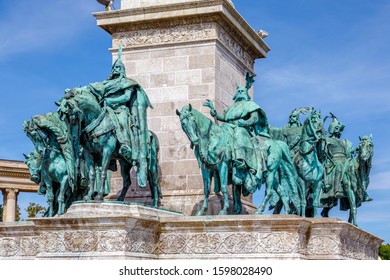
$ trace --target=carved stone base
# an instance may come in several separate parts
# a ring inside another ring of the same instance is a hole
[[[60,217],[32,219],[26,222],[14,223],[0,223],[0,259],[188,259],[227,259],[231,258],[288,259],[377,259],[379,247],[382,240],[358,228],[337,219],[306,219],[291,215],[242,215],[190,217],[180,213],[137,205],[110,203],[80,203],[71,206],[67,213]]]

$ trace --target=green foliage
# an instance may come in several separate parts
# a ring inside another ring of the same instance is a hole
[[[0,204],[0,222],[4,221],[3,220],[3,206],[4,205]]]
[[[28,217],[28,218],[32,218],[37,217],[37,216],[39,213],[42,217],[46,211],[46,207],[44,207],[40,205],[33,202],[30,202],[27,208],[25,208],[26,213],[27,211]]]
[[[18,204],[16,207],[16,215],[15,219],[16,221],[20,221],[20,208]]]
[[[381,245],[379,249],[379,255],[382,260],[390,260],[390,244],[385,244],[387,245]]]

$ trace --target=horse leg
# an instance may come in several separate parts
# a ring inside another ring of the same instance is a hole
[[[208,207],[208,201],[210,193],[211,181],[211,172],[207,170],[202,165],[201,169],[203,181],[204,189],[204,197],[203,204],[201,209],[197,211],[196,216],[202,216],[207,211]]]
[[[221,191],[223,196],[223,207],[221,211],[220,210],[219,215],[227,215],[229,206],[228,189],[228,166],[227,162],[223,161],[218,165],[218,172],[219,174]]]
[[[46,186],[46,191],[47,201],[49,206],[48,207],[48,215],[49,217],[53,217],[55,213],[54,212],[54,195],[52,182],[49,178],[45,178],[44,181],[44,182]]]
[[[83,199],[86,201],[91,200],[93,200],[94,190],[95,192],[95,187],[96,173],[95,166],[92,165],[89,169],[88,174],[88,191],[87,195],[85,195]]]
[[[233,213],[236,214],[240,214],[242,210],[242,206],[241,195],[242,186],[239,186],[233,185]]]
[[[288,193],[285,192],[283,188],[276,179],[275,176],[275,171],[274,171],[270,173],[270,181],[266,183],[269,184],[271,184],[272,187],[273,185],[272,189],[276,189],[276,192],[278,195],[280,199],[285,210],[285,213],[288,214],[293,214],[291,209],[290,207]]]
[[[347,195],[350,206],[350,213],[348,222],[354,225],[355,226],[357,226],[356,215],[357,215],[356,200],[354,192],[352,190],[351,186],[351,182],[346,178],[344,178],[345,184],[344,182],[345,190],[345,191]]]
[[[129,188],[131,184],[130,173],[131,166],[130,165],[126,160],[120,159],[119,162],[120,162],[121,174],[123,181],[123,186],[120,194],[117,199],[117,201],[124,201],[124,199]]]
[[[280,214],[283,207],[283,203],[280,199],[275,206],[273,213],[274,214]]]
[[[272,196],[273,192],[272,185],[268,183],[268,178],[269,174],[267,174],[266,182],[265,186],[265,195],[263,199],[261,204],[255,213],[256,214],[263,214],[264,211],[267,204]]]
[[[58,215],[63,215],[65,212],[65,194],[66,188],[68,185],[68,175],[64,175],[66,176],[62,176],[62,179],[60,183],[60,187],[59,194],[57,199],[58,203]]]
[[[101,171],[101,180],[100,185],[98,188],[98,193],[96,197],[96,200],[101,201],[103,201],[104,193],[104,188],[107,177],[107,174],[109,165],[111,158],[111,156],[116,146],[116,141],[115,137],[110,137],[106,144],[105,148],[103,150],[102,160]]]
[[[88,192],[83,198],[84,201],[92,200],[94,194],[95,188],[96,172],[93,158],[91,154],[86,151],[86,149],[84,149],[83,156],[85,160],[87,166],[88,174]]]
[[[306,189],[306,185],[304,181],[300,176],[298,179],[299,190],[301,202],[301,215],[302,217],[306,217],[306,208],[307,204]]]
[[[318,217],[318,208],[320,204],[320,198],[322,187],[322,181],[317,181],[319,182],[314,183],[313,188],[313,201],[312,205],[313,211],[313,217]]]
[[[333,207],[324,207],[322,211],[321,212],[321,216],[325,218],[329,218],[329,213],[332,208]]]
[[[158,169],[157,154],[154,153],[153,155],[149,155],[150,159],[148,164],[149,168],[148,173],[148,179],[150,187],[151,194],[153,201],[153,206],[157,208],[159,207],[161,194],[159,181],[158,180]]]

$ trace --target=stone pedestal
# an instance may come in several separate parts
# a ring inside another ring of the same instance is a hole
[[[378,250],[382,240],[348,223],[335,219],[306,219],[291,215],[242,215],[191,217],[175,212],[136,205],[112,203],[81,203],[72,205],[64,216],[59,217],[32,219],[28,222],[10,223],[0,223],[0,259],[234,259],[356,259],[377,260]]]
[[[179,210],[190,216],[198,210],[203,196],[203,184],[198,165],[190,148],[190,143],[180,126],[179,119],[175,112],[189,103],[196,109],[208,115],[209,109],[201,105],[208,99],[212,100],[220,112],[233,102],[232,98],[236,90],[236,82],[245,86],[245,73],[254,73],[254,63],[257,58],[264,58],[269,48],[253,29],[243,19],[228,0],[174,0],[130,1],[122,0],[122,10],[96,13],[97,24],[112,36],[112,44],[113,60],[117,57],[118,45],[123,44],[123,53],[122,58],[126,66],[127,75],[140,83],[145,89],[155,109],[148,111],[148,127],[157,134],[161,146],[159,158],[162,190],[164,197],[162,201],[164,207]],[[128,193],[128,200],[149,203],[149,191],[141,193],[134,183],[132,188]],[[113,197],[119,192],[122,180],[118,173],[111,179],[114,188]],[[219,200],[216,196],[208,214],[218,213],[220,209]],[[247,211],[251,212],[254,208],[250,197],[245,199]]]

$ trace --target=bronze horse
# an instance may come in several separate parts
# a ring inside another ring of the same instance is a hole
[[[115,132],[114,126],[107,110],[110,110],[105,106],[102,108],[95,96],[85,88],[76,88],[69,91],[59,103],[59,112],[61,116],[68,124],[76,145],[75,157],[79,156],[77,152],[83,150],[83,155],[88,167],[89,173],[89,191],[84,200],[94,199],[99,201],[103,201],[105,183],[107,178],[107,172],[113,160],[118,159],[121,167],[121,174],[123,178],[123,188],[117,200],[123,200],[130,185],[131,185],[130,172],[135,163],[129,162],[119,154],[119,144]],[[160,187],[158,180],[158,170],[157,153],[159,149],[158,141],[155,135],[150,132],[149,136],[148,173],[148,178],[154,207],[158,207],[161,196],[162,198]],[[99,183],[96,190],[95,181],[98,179]],[[96,173],[100,173],[100,178],[96,178]]]

